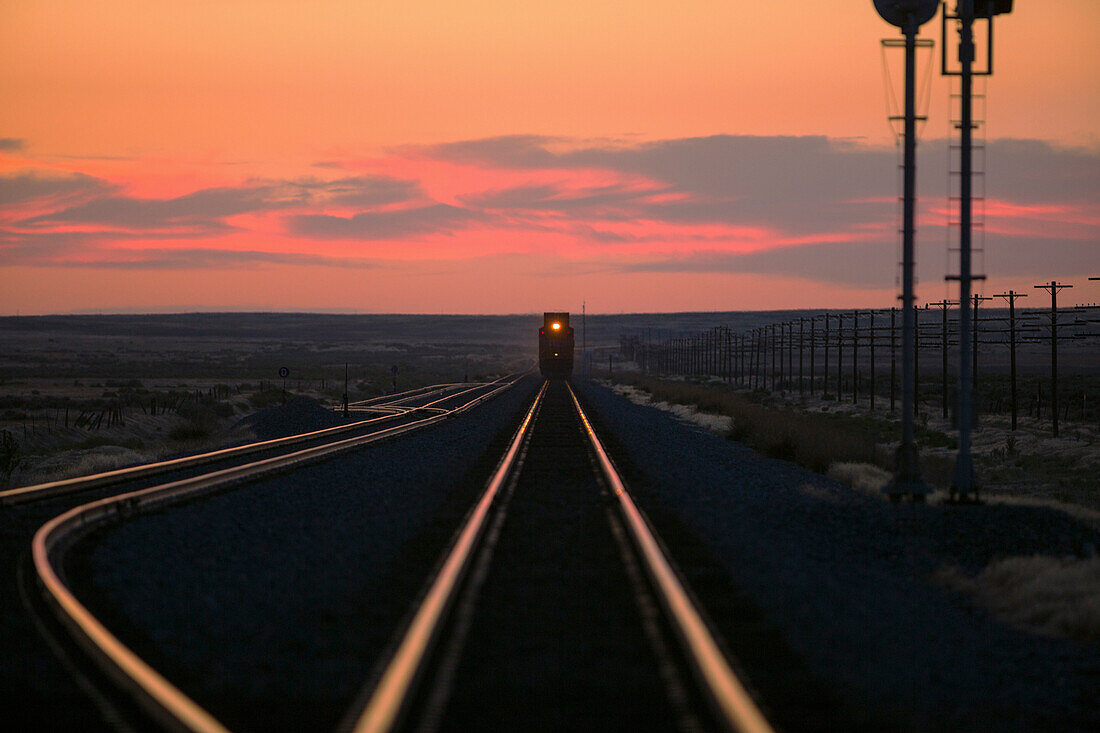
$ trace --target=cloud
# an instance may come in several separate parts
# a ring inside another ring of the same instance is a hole
[[[460,196],[458,201],[474,208],[524,213],[552,213],[579,217],[590,216],[605,220],[630,220],[649,217],[648,208],[653,197],[665,193],[667,189],[616,184],[602,186],[574,188],[563,185],[541,184],[520,186]]]
[[[1047,202],[1100,202],[1100,151],[1077,148],[1059,147],[1039,140],[1000,139],[986,143],[987,187],[989,195],[1024,203]]]
[[[484,217],[469,210],[444,204],[435,204],[427,206],[393,210],[361,212],[350,217],[326,215],[299,215],[291,217],[289,227],[292,233],[314,238],[329,239],[382,240],[438,233],[448,234]]]
[[[896,163],[894,150],[864,147],[823,137],[765,137],[720,135],[640,143],[602,142],[595,145],[575,144],[570,148],[559,138],[520,136],[443,144],[419,149],[419,154],[438,159],[504,168],[613,171],[632,180],[643,179],[653,183],[648,195],[660,190],[668,197],[632,200],[620,190],[621,201],[637,205],[630,213],[636,218],[688,224],[720,223],[771,228],[781,232],[802,233],[835,228],[857,217],[891,217],[891,204],[873,199],[894,190]],[[487,202],[521,201],[541,193],[541,208],[562,210],[578,202],[534,188],[520,188],[510,192],[492,192],[484,197]]]
[[[99,178],[77,173],[58,173],[50,171],[29,170],[0,175],[0,208],[30,202],[59,205],[77,198],[84,198],[109,194],[118,188],[112,184]]]
[[[335,180],[303,179],[284,181],[253,181],[239,187],[220,187],[204,189],[178,197],[159,199],[118,195],[100,196],[79,204],[22,220],[19,224],[26,227],[71,224],[92,225],[122,229],[153,230],[201,230],[213,232],[231,229],[223,220],[237,215],[312,206],[359,207],[383,205],[407,201],[421,195],[419,185],[414,181],[378,176],[362,176]]]
[[[171,248],[144,248],[139,250],[107,250],[104,257],[79,261],[70,260],[56,264],[69,267],[88,267],[123,270],[172,269],[195,269],[265,265],[321,266],[347,268],[377,268],[380,262],[361,258],[331,257],[320,255],[263,251],[204,248],[175,249]]]
[[[617,273],[744,273],[793,277],[854,287],[892,288],[897,270],[897,150],[823,137],[713,136],[651,141],[586,140],[526,134],[399,149],[404,160],[373,160],[407,176],[356,175],[339,163],[317,161],[314,177],[246,180],[237,185],[207,188],[176,197],[148,198],[128,195],[114,184],[91,176],[32,170],[0,175],[0,205],[5,205],[0,251],[6,261],[41,264],[71,262],[123,269],[224,267],[267,264],[373,266],[363,259],[324,256],[332,241],[412,241],[431,235],[455,236],[477,225],[457,250],[468,254],[480,251],[482,234],[492,247],[528,252],[536,241],[540,253],[570,257],[570,265]],[[986,273],[992,276],[1053,276],[1095,269],[1100,211],[1100,153],[1030,140],[996,140],[986,143]],[[943,282],[948,142],[932,139],[919,146],[918,275],[925,284]],[[284,244],[297,237],[302,254],[219,249],[213,238],[257,224],[248,214],[267,217],[252,236],[221,240],[233,244],[275,233]],[[179,240],[184,249],[163,248],[164,240]],[[432,200],[425,188],[454,198]],[[412,177],[423,169],[425,184]]]
[[[182,240],[195,240],[210,236],[208,231],[176,231],[154,234],[143,232],[105,231],[59,231],[44,229],[27,231],[0,227],[0,253],[5,264],[12,265],[62,265],[68,260],[81,261],[98,256],[101,251],[113,244],[131,241],[147,242],[159,239]]]
[[[313,195],[316,203],[330,206],[363,208],[405,202],[423,196],[423,191],[417,181],[378,176],[361,176],[332,180],[297,179],[289,184]]]
[[[697,251],[686,254],[608,261],[608,267],[620,272],[649,273],[740,273],[789,276],[856,287],[892,287],[897,270],[898,250],[896,243],[870,242],[841,242],[779,247],[747,253],[732,253],[720,251]],[[1041,240],[1028,237],[1005,237],[987,245],[984,258],[985,274],[994,277],[1048,277],[1088,271],[1095,268],[1095,243],[1083,241]],[[918,251],[918,277],[922,283],[940,285],[944,274],[939,266],[943,252],[943,242],[925,243]]]
[[[407,146],[396,148],[393,152],[408,155],[490,167],[533,168],[562,167],[557,156],[549,150],[551,145],[568,142],[567,138],[532,135],[511,135],[423,146]]]
[[[564,139],[534,136],[499,137],[406,149],[409,153],[452,162],[507,169],[572,171],[601,170],[644,179],[680,197],[670,200],[638,201],[637,217],[677,223],[721,223],[768,227],[780,232],[804,234],[872,222],[892,223],[899,189],[897,178],[898,151],[820,136],[782,137],[718,135],[638,143],[569,141]],[[1100,201],[1100,154],[1081,148],[1062,148],[1037,140],[996,140],[985,143],[986,195],[1025,203],[1057,201]],[[948,159],[947,140],[923,142],[918,151],[918,195],[926,202],[943,201]],[[483,193],[484,205],[515,203],[517,208],[568,209],[574,202],[542,185]]]
[[[511,136],[427,146],[415,150],[430,158],[504,168],[565,169],[592,168],[637,174],[666,183],[682,191],[726,197],[765,192],[788,197],[794,191],[800,198],[822,195],[812,183],[823,178],[843,183],[843,188],[868,194],[881,191],[882,183],[892,184],[894,150],[863,147],[848,141],[833,140],[823,136],[775,137],[718,135],[627,144],[613,142],[588,147],[580,143],[565,148],[563,139],[532,136]],[[888,164],[885,172],[867,179],[868,171],[884,161]]]
[[[18,152],[25,149],[25,140],[18,138],[0,138],[0,151]]]
[[[128,229],[156,229],[194,226],[209,229],[219,229],[225,226],[220,220],[225,217],[272,208],[273,202],[268,199],[269,189],[210,188],[171,199],[140,198],[125,196],[102,196],[76,206],[26,219],[18,223],[24,226],[68,224],[89,224]]]

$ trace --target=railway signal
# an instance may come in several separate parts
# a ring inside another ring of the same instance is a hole
[[[916,111],[915,72],[917,36],[920,27],[934,16],[938,6],[937,0],[874,0],[874,6],[884,20],[900,29],[904,36],[905,64],[903,184],[902,311],[903,315],[902,336],[902,439],[897,452],[895,478],[882,489],[895,502],[907,495],[916,500],[923,500],[930,490],[921,477],[914,435],[915,397],[915,344],[916,340],[914,280],[915,258]],[[891,39],[883,42],[883,46],[897,46],[898,41]]]
[[[993,64],[992,47],[994,16],[1012,11],[1012,0],[958,0],[953,14],[949,14],[945,3],[942,17],[941,72],[944,76],[960,76],[960,116],[958,126],[960,132],[959,187],[959,274],[946,279],[959,281],[959,382],[957,409],[959,435],[957,459],[951,493],[951,499],[970,503],[977,500],[970,441],[973,375],[969,367],[971,342],[971,287],[973,280],[984,280],[984,275],[974,276],[971,270],[972,186],[973,76],[992,75]],[[984,69],[975,70],[974,22],[978,19],[986,20],[987,27],[986,62]],[[948,21],[955,21],[959,35],[958,56],[959,66],[957,70],[950,68],[946,52]]]

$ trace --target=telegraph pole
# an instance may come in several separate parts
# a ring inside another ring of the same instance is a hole
[[[870,353],[870,370],[869,375],[870,379],[869,390],[870,394],[869,399],[869,408],[872,413],[875,409],[876,383],[876,364],[875,357],[876,335],[876,311],[872,309],[869,313],[871,318],[869,347]]]
[[[794,348],[793,327],[794,323],[791,321],[786,323],[787,329],[787,359],[788,363],[787,368],[787,376],[788,384],[793,378],[793,358]]]
[[[998,294],[994,297],[1006,298],[1009,306],[1010,359],[1010,373],[1011,413],[1011,430],[1015,431],[1017,427],[1017,416],[1018,412],[1017,391],[1016,333],[1015,300],[1020,297],[1027,297],[1027,294],[1017,293],[1010,289],[1007,293]]]
[[[897,383],[896,366],[896,323],[897,307],[891,307],[890,312],[891,319],[890,332],[890,411],[893,412],[896,408]]]
[[[1049,284],[1035,285],[1034,288],[1047,290],[1051,296],[1051,332],[1050,336],[1051,344],[1051,391],[1052,435],[1057,439],[1059,432],[1058,396],[1058,327],[1057,292],[1062,289],[1072,288],[1072,285],[1060,284],[1052,280]]]
[[[815,316],[810,319],[811,328],[810,337],[810,370],[809,389],[811,397],[815,394],[815,366],[816,344],[816,325],[817,317]]]
[[[973,301],[973,322],[972,337],[973,341],[972,358],[972,375],[974,389],[977,390],[978,372],[978,349],[980,341],[979,336],[981,329],[979,325],[978,308],[982,301],[992,300],[992,297],[986,297],[975,293],[972,297]]]
[[[805,389],[803,368],[804,358],[804,334],[805,318],[800,316],[799,321],[799,392],[800,398],[804,396],[804,387]]]
[[[853,405],[858,405],[858,355],[859,333],[859,311],[854,309],[853,314],[852,347],[852,401]]]
[[[780,358],[777,366],[777,355],[776,328],[775,324],[771,324],[770,347],[771,351],[770,355],[771,363],[771,391],[774,392],[777,390],[779,369],[781,368],[781,351],[779,354]]]
[[[939,302],[935,302],[928,305],[941,308],[942,317],[941,322],[941,362],[942,416],[945,420],[948,416],[948,323],[947,312],[949,307],[957,303],[944,299]]]
[[[843,364],[843,314],[838,312],[837,317],[838,324],[837,327],[837,366],[836,395],[837,403],[840,403],[842,396]]]

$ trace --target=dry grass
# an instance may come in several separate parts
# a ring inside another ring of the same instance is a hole
[[[652,401],[692,406],[730,419],[729,439],[741,441],[763,454],[795,462],[867,493],[886,498],[875,486],[885,476],[874,468],[893,473],[895,462],[894,452],[900,439],[900,423],[886,415],[861,415],[851,411],[849,405],[821,402],[798,405],[765,393],[740,391],[716,382],[702,383],[659,379],[626,372],[615,375],[616,389],[628,388],[648,395]],[[1093,445],[1093,433],[1080,440],[1040,438],[1024,431],[1006,438],[1007,430],[986,426],[976,434],[975,456],[982,479],[982,498],[991,502],[1014,501],[1050,507],[1100,527],[1100,500],[1095,481],[1100,445]],[[934,491],[927,499],[933,501],[945,498],[954,478],[955,450],[953,434],[947,422],[929,418],[927,426],[918,425],[916,432],[922,477]],[[1008,496],[1035,497],[1009,500]],[[993,446],[998,450],[981,450]]]
[[[151,452],[113,446],[99,448],[66,452],[42,462],[26,477],[27,485],[104,472],[125,466],[146,463],[156,460],[156,455]]]
[[[827,472],[827,476],[860,491],[870,494],[884,496],[881,489],[892,479],[892,474],[879,466],[865,463],[845,462],[841,463],[832,463]]]
[[[704,385],[656,380],[634,375],[622,375],[621,380],[650,394],[653,399],[679,405],[693,405],[703,412],[729,416],[731,424],[728,438],[742,442],[770,457],[793,461],[823,474],[834,462],[878,463],[875,447],[877,434],[868,426],[845,416],[816,413],[802,413],[769,407],[731,390]]]
[[[612,385],[615,392],[638,404],[647,404],[674,414],[680,419],[694,424],[721,435],[727,435],[731,428],[731,420],[729,416],[700,411],[695,405],[677,404],[661,401],[655,402],[647,391],[641,390],[629,385],[621,384]]]
[[[1011,557],[990,564],[975,577],[969,577],[955,568],[944,568],[933,577],[934,581],[970,596],[974,604],[1014,627],[1049,636],[1091,641],[1100,640],[1100,558],[1079,559],[1071,558],[1062,559],[1039,555],[1028,557]]]

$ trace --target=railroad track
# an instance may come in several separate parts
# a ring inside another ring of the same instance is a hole
[[[502,459],[438,567],[405,628],[400,629],[372,679],[345,716],[341,727],[350,730],[501,728],[505,729],[592,726],[768,731],[769,726],[734,673],[642,513],[634,503],[567,382],[544,383]],[[67,546],[92,528],[255,477],[261,471],[290,469],[302,461],[316,460],[311,447],[286,456],[82,504],[47,522],[33,537],[33,567],[52,610],[113,679],[165,725],[189,730],[222,731],[225,726],[119,641],[72,593],[58,569]],[[335,440],[318,448],[334,451],[354,449],[363,438]],[[429,424],[447,416],[434,413],[415,422]]]
[[[393,411],[335,428],[93,475],[0,492],[0,599],[1,677],[0,703],[19,701],[21,680],[11,674],[21,668],[41,679],[54,679],[50,686],[58,700],[64,700],[62,710],[82,711],[60,715],[58,725],[66,728],[74,720],[97,715],[77,689],[69,689],[68,672],[42,657],[62,656],[61,666],[72,672],[71,659],[81,668],[84,652],[67,639],[69,633],[55,622],[56,601],[43,602],[31,550],[36,533],[47,521],[62,515],[79,516],[75,529],[52,533],[50,547],[63,535],[66,542],[113,513],[125,514],[145,511],[156,502],[186,497],[189,492],[216,491],[260,475],[288,470],[326,459],[367,444],[408,433],[466,411],[513,385],[515,376],[488,383],[437,385],[368,401],[371,407]],[[80,678],[96,675],[96,670],[85,668],[76,676],[78,688],[89,687]]]
[[[545,383],[403,634],[392,657],[341,726],[362,733],[405,728],[421,730],[596,728],[732,729],[738,731],[767,731],[771,728],[734,672],[641,511],[634,503],[568,382]]]
[[[516,381],[514,375],[486,383],[434,385],[350,404],[356,413],[371,413],[377,416],[330,428],[167,460],[144,464],[61,480],[0,491],[0,507],[9,506],[108,487],[118,492],[135,482],[179,472],[208,471],[213,466],[254,458],[258,455],[268,453],[275,454],[333,442],[339,436],[367,435],[411,418],[431,414],[447,414],[483,394],[488,395],[501,386]]]

